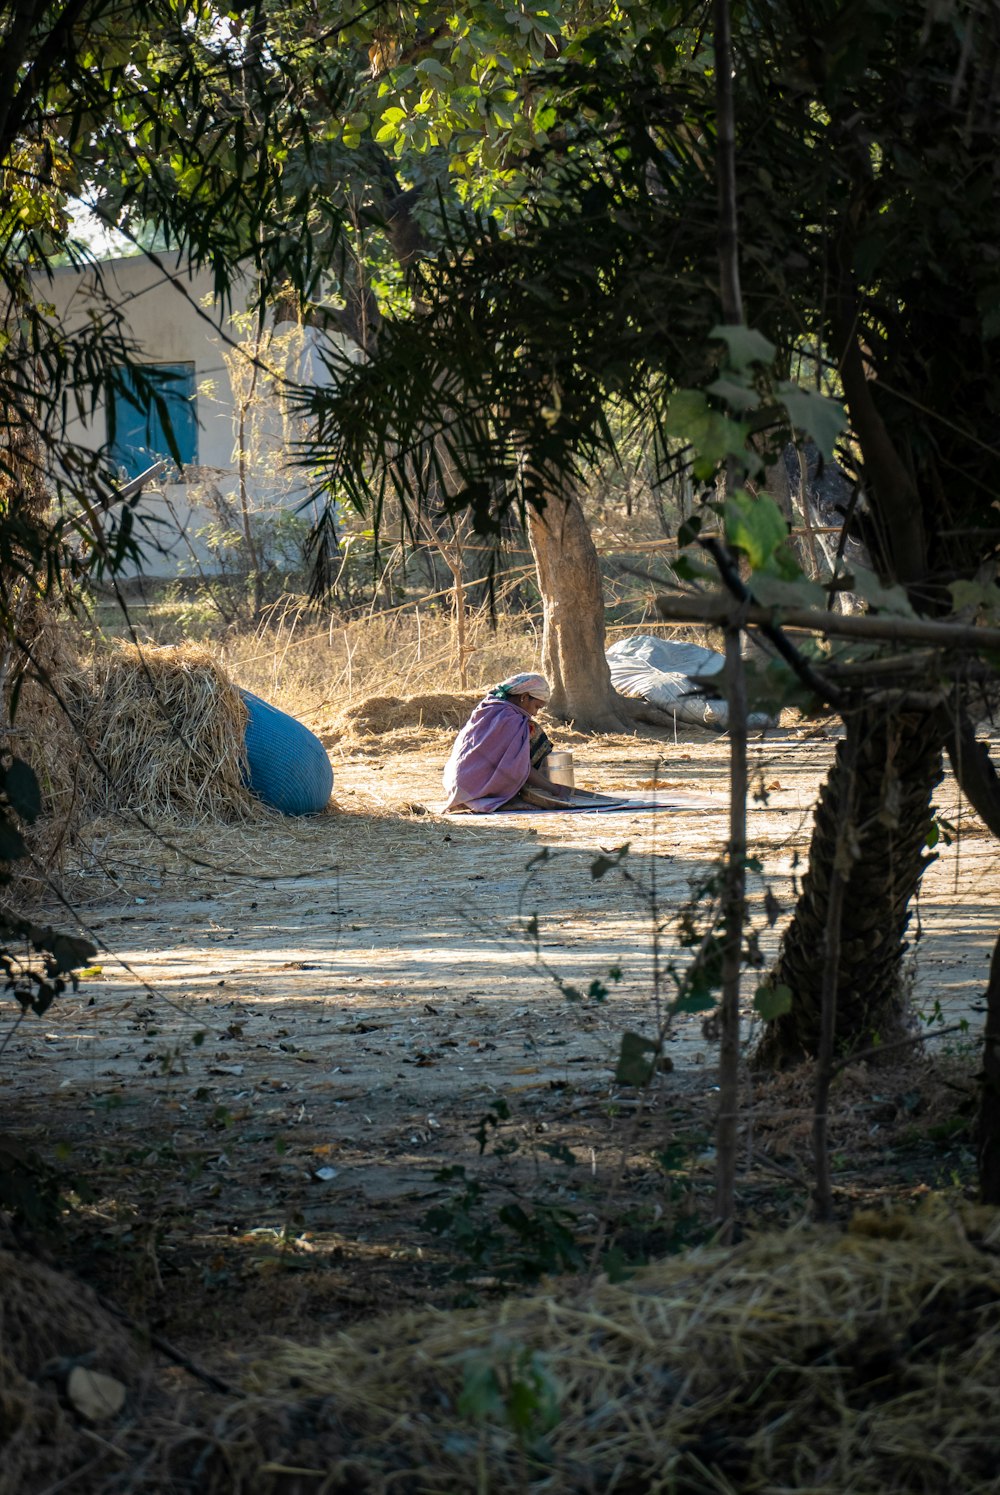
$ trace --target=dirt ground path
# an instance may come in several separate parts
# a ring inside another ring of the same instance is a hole
[[[88,852],[118,877],[117,891],[91,873],[66,883],[66,893],[102,946],[99,967],[41,1020],[25,1020],[6,1043],[4,1125],[57,1150],[77,1188],[79,1240],[87,1269],[129,1306],[186,1343],[248,1340],[256,1333],[306,1331],[407,1298],[441,1295],[440,1246],[421,1223],[427,1211],[456,1193],[441,1168],[460,1164],[501,1197],[538,1197],[572,1211],[582,1243],[592,1243],[625,1147],[615,1220],[649,1247],[677,1237],[699,1171],[710,1176],[715,1054],[698,1017],[680,1018],[668,1046],[673,1064],[638,1123],[635,1094],[613,1082],[621,1033],[655,1028],[651,908],[616,873],[594,879],[593,858],[629,842],[628,868],[647,881],[655,868],[657,908],[666,919],[721,850],[726,834],[728,749],[721,739],[577,741],[577,782],[608,790],[656,781],[678,793],[709,797],[714,807],[610,816],[442,817],[434,813],[448,736],[427,732],[419,744],[394,753],[333,753],[339,811],[302,824],[268,817],[250,827],[172,828],[162,841],[103,825],[89,831]],[[971,1035],[937,1039],[938,1049],[973,1044],[996,921],[1000,875],[993,841],[959,807],[950,779],[937,797],[944,815],[963,832],[928,872],[921,900],[915,1007],[950,1024],[967,1016]],[[788,731],[755,748],[755,780],[767,793],[750,811],[751,850],[764,864],[750,891],[766,953],[774,951],[781,925],[767,929],[762,898],[769,887],[787,915],[808,839],[811,805],[833,748],[830,738]],[[760,1189],[769,1209],[793,1215],[808,1206],[808,1127],[784,1098],[784,1141],[775,1132]],[[585,992],[595,979],[609,988],[606,1001],[568,1000],[555,979]],[[916,1080],[885,1080],[901,1121]],[[920,1172],[960,1165],[913,1155],[913,1186],[935,1183]],[[863,1191],[865,1164],[839,1173],[840,1187]],[[487,1114],[485,1158],[473,1133]],[[537,916],[538,955],[524,928]],[[669,930],[661,959],[679,954]],[[752,1166],[743,1179],[745,1200],[755,1188]]]

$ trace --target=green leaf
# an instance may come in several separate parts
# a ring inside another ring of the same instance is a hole
[[[450,69],[441,64],[436,58],[426,58],[416,64],[416,71],[421,77],[431,79],[445,86],[450,85],[453,81],[453,75]]]
[[[751,588],[756,599],[764,606],[783,606],[801,608],[824,608],[826,601],[826,595],[821,584],[803,576],[791,581],[764,571],[755,573],[751,581]]]
[[[972,580],[962,579],[949,584],[948,589],[952,598],[953,608],[957,611],[970,606],[979,607],[982,602],[982,595],[983,589],[980,583]]]
[[[674,1013],[693,1014],[713,1010],[717,1005],[717,1000],[705,986],[701,986],[677,998],[671,1005],[671,1009]]]
[[[708,337],[726,342],[728,353],[728,362],[735,369],[742,370],[755,363],[769,365],[773,360],[776,350],[774,345],[760,333],[741,324],[718,324],[711,329]]]
[[[956,611],[969,607],[995,612],[1000,606],[1000,589],[993,583],[985,584],[971,580],[958,580],[948,585],[952,598],[953,606]]]
[[[790,1011],[792,1004],[792,993],[790,987],[780,984],[772,987],[765,985],[758,987],[754,997],[754,1007],[765,1022],[771,1022]]]
[[[916,617],[905,591],[901,587],[894,585],[886,586],[873,573],[863,566],[857,565],[852,567],[852,590],[870,605],[888,613],[910,618]]]
[[[696,427],[707,418],[710,412],[705,394],[701,390],[680,389],[673,394],[669,402],[667,418],[672,431],[679,433],[683,430]]]
[[[784,546],[787,536],[786,522],[776,502],[767,494],[754,499],[744,492],[737,492],[726,502],[725,511],[726,534],[728,542],[745,553],[755,571],[765,566],[779,546]]]
[[[682,523],[678,530],[677,537],[678,546],[682,548],[692,543],[696,540],[701,529],[702,522],[700,516],[692,515]]]
[[[11,804],[20,816],[30,824],[36,820],[42,809],[41,793],[35,773],[27,763],[15,757],[7,770],[4,781],[4,789]]]
[[[681,389],[673,395],[668,406],[666,423],[670,434],[688,442],[695,450],[692,469],[697,480],[706,481],[712,478],[719,464],[730,454],[739,454],[746,462],[751,458],[745,447],[750,427],[731,420],[720,412],[711,408],[702,390]]]
[[[711,580],[718,580],[718,574],[716,568],[689,555],[680,555],[669,568],[675,578],[680,581]]]
[[[655,1041],[633,1032],[625,1032],[622,1036],[620,1050],[615,1072],[615,1081],[620,1084],[639,1087],[646,1085],[652,1077],[655,1067],[655,1057],[658,1051],[658,1046]]]
[[[577,1165],[578,1160],[575,1155],[565,1143],[556,1143],[552,1144],[542,1143],[537,1150],[568,1167]]]
[[[832,458],[837,440],[846,427],[847,422],[845,410],[838,402],[814,390],[805,389],[783,381],[779,386],[779,398],[787,411],[791,425],[809,436],[827,459]]]
[[[982,334],[984,341],[991,341],[1000,335],[1000,305],[995,305],[984,313],[982,317]]]
[[[816,703],[813,693],[806,688],[788,663],[779,658],[773,659],[762,666],[759,661],[750,658],[745,663],[747,701],[751,714],[764,714],[777,717],[784,708],[794,706],[806,711],[813,709]]]
[[[464,1367],[463,1388],[458,1399],[458,1411],[461,1416],[476,1421],[483,1421],[489,1418],[498,1418],[504,1410],[504,1401],[497,1375],[491,1364],[480,1359],[474,1360],[470,1358]]]
[[[707,391],[725,401],[731,408],[742,412],[757,408],[760,403],[760,396],[754,388],[737,382],[733,379],[719,378],[707,387]]]
[[[59,975],[68,973],[88,963],[97,952],[96,947],[89,941],[80,937],[62,934],[57,934],[50,937],[49,943],[52,960],[53,973]]]
[[[17,860],[26,856],[28,850],[25,842],[19,831],[6,819],[0,817],[0,862],[9,862]]]

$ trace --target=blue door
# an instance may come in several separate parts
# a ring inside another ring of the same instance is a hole
[[[171,364],[143,364],[139,370],[121,368],[116,371],[118,378],[108,409],[108,446],[112,464],[125,469],[128,478],[136,477],[159,459],[166,459],[175,467],[198,463],[198,430],[194,362]]]

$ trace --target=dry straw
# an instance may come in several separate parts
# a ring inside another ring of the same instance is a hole
[[[0,1495],[60,1488],[148,1495],[168,1489],[210,1495],[555,1495],[814,1495],[994,1495],[998,1487],[997,1431],[1000,1410],[1000,1211],[951,1208],[933,1199],[919,1213],[859,1215],[846,1234],[812,1229],[761,1236],[734,1248],[703,1249],[646,1269],[624,1284],[550,1290],[471,1311],[388,1315],[315,1346],[280,1342],[247,1374],[244,1394],[185,1400],[175,1380],[152,1395],[141,1358],[84,1287],[27,1259],[0,1254],[0,1411],[5,1439]],[[126,1382],[128,1414],[93,1434],[65,1411],[58,1379],[78,1357]]]
[[[238,690],[207,649],[192,645],[165,647],[120,644],[94,661],[91,681],[92,703],[84,721],[85,734],[100,769],[91,764],[88,776],[88,798],[93,808],[136,811],[148,817],[231,820],[257,817],[261,808],[244,785],[246,709]]]
[[[408,696],[378,695],[369,696],[345,709],[340,717],[345,729],[360,735],[374,735],[409,727],[461,727],[482,697],[482,691],[456,693],[430,692]]]
[[[464,1313],[411,1313],[374,1322],[315,1347],[283,1343],[256,1369],[250,1395],[213,1424],[215,1451],[202,1466],[202,1492],[241,1491],[439,1495],[443,1492],[517,1492],[712,1495],[878,1495],[887,1490],[933,1495],[995,1495],[1000,1477],[1000,1216],[994,1211],[951,1212],[942,1205],[913,1217],[872,1215],[858,1219],[847,1235],[814,1231],[762,1237],[732,1249],[709,1249],[647,1269],[628,1283],[560,1297],[550,1292]]]
[[[38,780],[46,813],[24,832],[36,868],[60,869],[70,836],[84,814],[85,749],[74,718],[87,689],[79,664],[77,642],[73,625],[38,603],[30,612],[31,627],[25,626],[32,658],[18,661],[22,669],[16,714],[10,732],[11,753],[29,762]],[[39,880],[24,861],[13,868],[19,893]]]
[[[134,1409],[142,1397],[146,1386],[145,1355],[126,1330],[105,1311],[93,1293],[83,1284],[21,1254],[0,1250],[0,1422],[3,1455],[0,1459],[0,1495],[27,1495],[34,1491],[110,1489],[109,1483],[88,1483],[87,1472],[95,1473],[95,1450],[101,1443],[68,1406],[62,1387],[74,1363],[120,1378],[127,1384]],[[111,1447],[101,1469],[104,1479],[121,1466],[124,1457]]]

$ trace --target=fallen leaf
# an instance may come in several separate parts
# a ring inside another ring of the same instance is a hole
[[[126,1388],[120,1381],[102,1373],[77,1365],[70,1373],[67,1384],[67,1395],[75,1410],[88,1421],[95,1423],[112,1418],[122,1410],[126,1395]]]

